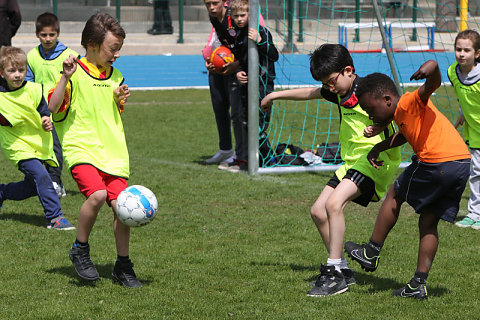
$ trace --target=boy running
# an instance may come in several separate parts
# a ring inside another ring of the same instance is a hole
[[[58,39],[60,32],[60,25],[57,17],[51,13],[47,12],[38,16],[36,20],[36,37],[40,40],[40,45],[28,52],[27,57],[28,62],[25,80],[42,84],[43,88],[43,94],[46,100],[50,90],[55,87],[61,72],[63,61],[70,55],[77,57],[78,53],[68,48],[62,43]],[[61,175],[63,166],[63,156],[61,146],[54,126],[52,132],[54,144],[54,152],[59,165],[55,167],[45,165],[53,182],[54,187],[59,197],[66,197],[66,192],[61,179]]]
[[[117,59],[125,37],[125,32],[116,19],[105,13],[97,13],[88,20],[82,33],[82,45],[86,50],[86,56],[80,59],[71,55],[63,62],[63,73],[50,99],[49,108],[53,113],[53,118],[62,146],[66,165],[70,168],[73,177],[86,200],[80,209],[77,236],[69,254],[78,275],[83,279],[92,281],[98,279],[99,275],[90,258],[88,240],[100,209],[106,203],[112,208],[114,217],[113,224],[117,253],[117,257],[112,277],[126,287],[140,287],[141,283],[136,276],[129,255],[130,228],[122,223],[116,216],[115,207],[118,194],[128,186],[126,179],[129,175],[129,157],[122,122],[120,116],[124,103],[130,94],[121,72],[111,66]]]
[[[59,230],[67,230],[76,229],[63,216],[58,196],[57,196],[51,180],[43,164],[48,163],[53,166],[58,165],[53,153],[52,126],[48,107],[43,97],[41,85],[24,81],[27,70],[27,57],[21,49],[13,47],[1,47],[0,52],[0,75],[5,79],[0,86],[0,144],[7,159],[25,175],[25,180],[16,183],[0,184],[0,209],[5,200],[14,200],[19,201],[37,195],[43,207],[48,228]]]
[[[372,201],[378,201],[386,191],[389,184],[392,180],[401,159],[399,148],[394,148],[382,154],[381,157],[385,164],[381,170],[375,170],[367,160],[366,155],[373,145],[395,134],[394,125],[385,126],[378,137],[370,138],[364,137],[364,128],[373,124],[366,112],[361,109],[356,94],[358,83],[362,80],[355,73],[352,57],[344,46],[336,44],[324,44],[317,48],[310,57],[310,69],[314,79],[323,83],[322,87],[304,88],[273,92],[269,94],[262,100],[261,105],[264,110],[269,110],[274,100],[280,99],[295,100],[307,100],[323,98],[338,105],[341,120],[340,129],[341,156],[345,162],[336,172],[324,188],[311,208],[311,216],[329,254],[326,266],[321,265],[321,273],[317,279],[313,288],[306,293],[310,296],[321,297],[342,293],[348,290],[348,285],[355,283],[353,271],[349,269],[342,251],[345,229],[344,208],[351,201],[366,207]]]
[[[429,99],[432,94],[441,84],[441,75],[437,63],[429,59],[409,78],[414,80],[426,79],[425,83],[413,92],[408,92],[400,97],[392,80],[384,74],[374,73],[364,78],[357,88],[357,93],[361,106],[378,126],[391,125],[392,120],[399,126],[399,133],[375,145],[366,157],[374,168],[382,168],[381,154],[391,148],[400,146],[408,142],[415,152],[412,162],[397,179],[389,190],[380,210],[369,243],[361,245],[351,242],[345,242],[345,252],[367,271],[375,271],[378,265],[380,251],[389,232],[396,223],[402,205],[405,201],[412,206],[419,215],[419,227],[420,239],[416,272],[407,285],[393,292],[394,296],[427,299],[426,281],[438,247],[438,233],[437,226],[440,219],[453,223],[457,215],[461,198],[469,175],[470,163],[469,150],[461,137],[449,120],[437,109]]]

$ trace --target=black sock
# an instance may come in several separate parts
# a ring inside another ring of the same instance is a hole
[[[127,256],[123,256],[117,255],[117,261],[121,262],[122,263],[130,263],[131,261],[128,255]]]
[[[80,242],[77,238],[74,243],[74,246],[82,246],[80,247],[88,246],[88,241],[86,242]]]
[[[428,273],[419,272],[417,271],[412,279],[411,278],[410,285],[415,288],[419,286],[421,284],[426,284],[427,276],[428,278]]]
[[[366,247],[365,248],[367,257],[369,257],[378,256],[383,246],[383,243],[381,244],[375,242],[370,239]]]

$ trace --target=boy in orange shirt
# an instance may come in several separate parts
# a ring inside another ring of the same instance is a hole
[[[418,254],[417,268],[414,276],[406,286],[393,292],[395,296],[427,299],[426,281],[438,247],[438,235],[437,226],[440,219],[453,223],[457,215],[461,198],[469,175],[470,163],[469,151],[462,138],[450,122],[433,104],[429,99],[431,95],[441,84],[441,75],[436,61],[428,60],[409,78],[414,80],[426,79],[426,82],[415,91],[406,93],[400,97],[392,80],[384,74],[376,73],[366,76],[358,86],[356,94],[362,107],[378,127],[385,126],[395,120],[400,132],[375,145],[366,157],[375,169],[383,164],[377,160],[381,152],[408,142],[415,152],[412,162],[398,178],[388,192],[379,213],[369,242],[362,245],[347,241],[344,247],[347,254],[367,271],[375,271],[378,265],[380,251],[386,238],[398,219],[401,206],[405,201],[412,206],[419,215],[419,224],[420,240]],[[365,129],[365,135],[375,135],[371,126]]]

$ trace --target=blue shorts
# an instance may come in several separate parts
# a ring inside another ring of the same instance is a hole
[[[470,159],[452,161],[437,163],[429,163],[421,162],[414,156],[411,163],[397,179],[394,183],[394,187],[395,193],[401,197],[419,214],[427,210],[437,214],[441,219],[453,223],[456,217],[459,209],[459,204],[469,176],[470,170]]]

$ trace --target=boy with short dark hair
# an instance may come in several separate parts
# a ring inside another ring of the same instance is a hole
[[[47,100],[50,89],[54,88],[62,70],[63,61],[70,55],[77,57],[78,53],[68,48],[58,40],[60,33],[60,25],[58,19],[53,13],[45,12],[37,17],[36,22],[36,37],[40,40],[40,45],[29,51],[27,55],[28,62],[26,80],[42,84],[43,88],[43,95]],[[63,156],[61,146],[55,128],[53,128],[52,133],[54,141],[54,152],[59,165],[55,167],[47,165],[46,166],[54,185],[55,189],[60,198],[67,195],[61,179],[61,175],[63,166]]]
[[[16,183],[0,184],[0,209],[4,200],[14,200],[19,201],[37,195],[44,209],[45,217],[48,223],[47,228],[59,230],[70,230],[76,228],[64,218],[58,197],[55,192],[52,182],[43,164],[48,163],[53,166],[57,165],[53,152],[52,129],[48,107],[43,97],[41,85],[24,81],[27,70],[27,59],[25,54],[21,49],[13,47],[1,47],[0,52],[0,74],[4,79],[0,85],[0,143],[5,155],[25,176],[24,180]]]
[[[364,138],[364,128],[373,124],[366,113],[360,106],[356,95],[357,87],[361,79],[356,75],[352,57],[344,46],[337,44],[324,44],[317,48],[310,56],[310,70],[313,78],[323,83],[322,87],[302,88],[273,92],[267,95],[261,102],[262,109],[267,110],[271,107],[273,101],[278,99],[293,100],[309,100],[323,98],[337,105],[341,114],[340,130],[341,156],[345,162],[334,174],[323,189],[311,209],[311,216],[321,237],[329,255],[326,266],[321,265],[321,273],[317,278],[312,289],[307,292],[308,296],[321,297],[339,294],[348,290],[348,286],[355,283],[354,272],[349,269],[342,251],[345,229],[344,208],[351,201],[366,207],[369,203],[378,201],[386,191],[395,174],[401,158],[399,148],[395,148],[383,153],[381,157],[385,164],[381,170],[375,170],[367,160],[366,155],[372,146],[395,133],[394,125],[385,126],[375,138]]]
[[[235,23],[235,39],[234,46],[236,51],[236,57],[239,61],[239,66],[236,73],[237,80],[240,85],[241,101],[240,122],[242,126],[242,142],[241,146],[236,153],[236,158],[233,163],[221,165],[219,169],[225,169],[231,172],[247,171],[248,167],[248,130],[247,126],[248,118],[248,41],[250,39],[256,42],[258,48],[259,62],[259,97],[260,101],[269,93],[274,91],[275,68],[274,63],[278,60],[279,54],[273,42],[272,36],[266,27],[259,25],[259,31],[255,28],[249,28],[249,4],[248,0],[231,0],[229,4],[232,18]],[[270,111],[264,111],[259,110],[259,134],[260,138],[259,145],[267,143],[266,137],[266,133],[270,120]]]
[[[80,208],[77,237],[70,250],[69,255],[77,273],[82,279],[93,281],[98,279],[99,275],[90,257],[90,248],[88,241],[99,211],[106,202],[113,210],[113,226],[117,252],[117,258],[112,275],[113,279],[127,287],[141,287],[141,282],[137,279],[129,254],[130,228],[118,219],[115,208],[117,197],[128,185],[126,180],[129,176],[129,158],[121,116],[124,104],[130,93],[121,72],[111,66],[119,56],[125,37],[125,32],[116,19],[105,13],[98,13],[89,18],[83,30],[81,42],[86,51],[85,57],[78,59],[71,54],[63,63],[63,72],[48,105],[62,145],[66,165],[70,168],[73,177],[86,200]]]
[[[405,201],[412,206],[419,215],[419,225],[420,239],[416,272],[407,285],[393,292],[394,296],[427,299],[426,281],[438,247],[438,235],[437,226],[440,219],[453,223],[459,210],[459,204],[470,172],[470,153],[462,138],[450,122],[433,104],[429,99],[432,94],[441,84],[441,75],[437,63],[429,59],[409,78],[414,80],[426,79],[425,83],[413,92],[408,92],[400,97],[392,80],[384,74],[374,73],[364,78],[358,86],[357,93],[361,106],[379,127],[390,125],[393,120],[399,127],[399,133],[394,135],[375,145],[366,157],[374,168],[380,168],[383,164],[379,158],[383,152],[408,142],[415,152],[412,162],[397,179],[389,190],[380,210],[369,242],[362,245],[351,242],[345,242],[345,252],[367,271],[375,271],[378,265],[380,251],[386,238],[398,219],[401,207]]]

